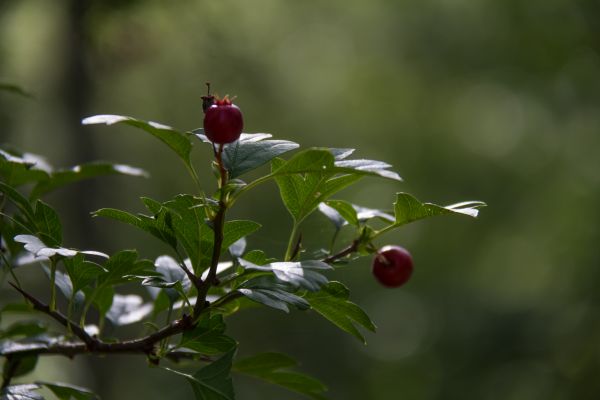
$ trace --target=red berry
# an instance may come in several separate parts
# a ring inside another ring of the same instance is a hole
[[[213,143],[222,144],[230,143],[236,141],[239,137],[243,128],[243,118],[240,109],[235,105],[226,97],[223,99],[217,99],[215,103],[206,110],[204,120],[204,130],[206,135]]]
[[[402,247],[389,245],[380,249],[378,253],[374,258],[372,264],[372,273],[381,284],[387,287],[399,287],[408,281],[412,274],[413,270],[413,264],[412,257],[408,251]]]

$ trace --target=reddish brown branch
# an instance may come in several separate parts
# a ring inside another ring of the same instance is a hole
[[[218,150],[215,151],[215,156],[220,172],[220,177],[219,186],[221,191],[217,213],[213,221],[214,240],[213,241],[213,250],[208,274],[198,291],[197,301],[194,310],[194,320],[198,317],[206,306],[206,297],[211,286],[216,284],[216,279],[217,267],[219,262],[224,236],[223,229],[224,231],[225,215],[227,206],[224,193],[228,178],[228,173],[224,166],[222,159],[223,145],[219,144]]]
[[[343,258],[357,251],[359,243],[359,241],[358,240],[354,240],[350,245],[336,253],[329,256],[321,260],[324,262],[327,263],[333,263],[338,260]]]

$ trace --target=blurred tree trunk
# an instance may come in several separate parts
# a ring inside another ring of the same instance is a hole
[[[82,118],[89,115],[91,101],[93,97],[93,86],[89,69],[90,46],[89,13],[92,0],[67,0],[67,26],[65,30],[64,47],[64,68],[60,88],[64,104],[64,115],[65,125],[67,129],[66,138],[67,154],[71,157],[68,161],[70,165],[93,161],[96,157],[93,140],[89,130],[85,130],[81,124]],[[73,212],[78,222],[72,227],[75,241],[74,245],[82,246],[96,243],[96,235],[90,216],[93,206],[93,200],[96,189],[96,183],[92,180],[75,186],[70,194],[76,200],[70,202],[74,208]]]

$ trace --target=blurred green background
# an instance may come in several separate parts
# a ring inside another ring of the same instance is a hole
[[[109,112],[154,120],[186,130],[202,125],[201,98],[208,80],[219,95],[232,94],[244,112],[247,132],[266,132],[310,146],[354,147],[360,156],[388,161],[406,180],[401,184],[369,179],[336,197],[366,206],[389,208],[396,191],[409,191],[422,200],[445,204],[474,198],[488,202],[479,220],[449,217],[423,221],[385,237],[379,244],[398,243],[411,250],[417,267],[413,279],[401,290],[382,289],[372,278],[367,258],[331,275],[350,286],[353,300],[365,308],[380,328],[365,347],[311,312],[286,314],[266,309],[251,310],[228,319],[232,335],[241,342],[240,355],[269,350],[288,352],[300,360],[303,368],[328,384],[330,399],[506,399],[600,399],[600,160],[600,3],[594,0],[468,0],[192,1],[3,0],[0,4],[0,79],[21,85],[36,95],[32,100],[0,92],[0,139],[24,150],[47,155],[52,165],[63,166],[99,158],[147,168],[152,178],[106,178],[65,190],[47,198],[65,216],[66,244],[111,252],[120,248],[136,248],[148,259],[164,252],[154,240],[116,222],[90,219],[89,212],[104,206],[143,211],[138,196],[147,195],[164,201],[178,192],[194,190],[183,167],[157,141],[127,127],[79,127],[81,117]],[[39,366],[34,379],[56,379],[94,388],[105,399],[189,399],[193,395],[184,380],[157,369],[147,369],[143,357],[46,358]],[[249,239],[249,245],[275,255],[283,254],[291,222],[272,183],[254,192],[237,205],[231,216],[257,219],[264,228]],[[261,383],[235,377],[239,400],[301,398]],[[314,248],[327,244],[332,227],[317,213],[304,224],[306,243]],[[195,161],[208,188],[210,154],[198,144]],[[33,268],[31,281],[44,278]]]

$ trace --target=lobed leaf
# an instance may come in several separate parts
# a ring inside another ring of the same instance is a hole
[[[351,154],[351,150],[345,149],[309,149],[297,154],[287,161],[275,158],[272,162],[272,172],[270,177],[274,177],[280,190],[280,194],[285,205],[297,224],[299,223],[317,208],[321,202],[326,201],[329,197],[367,175],[372,175],[397,180],[402,180],[396,173],[389,171],[390,165],[379,161],[369,160],[348,160],[344,158]]]
[[[138,260],[138,255],[136,250],[123,250],[112,255],[103,266],[107,272],[99,277],[98,282],[98,287],[107,286],[112,286],[129,282],[129,276],[134,275],[152,275],[154,271],[154,267],[152,262],[148,260]]]
[[[78,254],[72,258],[63,259],[63,265],[64,265],[71,282],[73,289],[76,293],[83,288],[92,284],[98,277],[107,272],[103,267],[95,263],[91,262],[85,260],[82,254]]]

